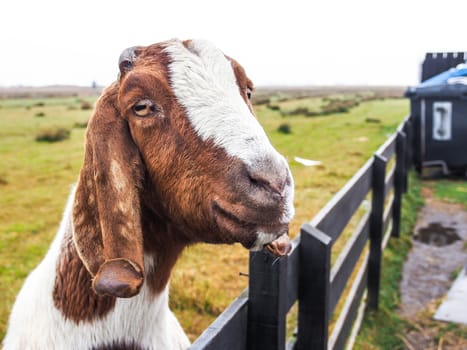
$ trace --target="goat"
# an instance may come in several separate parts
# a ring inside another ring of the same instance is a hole
[[[246,249],[259,250],[268,245],[271,252],[282,255],[288,251],[284,238],[293,215],[293,180],[286,160],[274,149],[254,115],[250,99],[253,86],[241,65],[205,40],[180,41],[175,39],[144,47],[135,47],[125,50],[119,59],[119,78],[103,92],[97,102],[86,132],[84,160],[76,186],[71,192],[59,230],[45,258],[27,278],[12,309],[3,349],[183,349],[189,346],[189,341],[177,320],[168,307],[168,282],[172,268],[184,248],[197,242],[218,243],[241,243]]]

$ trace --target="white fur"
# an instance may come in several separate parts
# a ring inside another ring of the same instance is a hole
[[[284,195],[284,197],[286,200],[284,211],[281,218],[280,217],[280,222],[286,224],[290,223],[293,218],[295,214],[295,209],[293,201],[294,201],[294,182],[289,168],[286,169],[288,170],[290,177],[290,183],[285,186]]]
[[[127,299],[118,298],[114,309],[102,319],[77,324],[73,321],[65,319],[60,311],[55,308],[52,296],[56,272],[56,265],[62,242],[66,233],[72,229],[71,220],[72,202],[74,198],[74,191],[72,191],[58,232],[45,258],[40,264],[28,277],[16,300],[10,317],[8,332],[4,340],[4,350],[35,350],[90,349],[95,346],[111,343],[115,341],[134,341],[145,349],[163,350],[170,349],[185,349],[189,346],[189,342],[179,323],[169,309],[168,302],[168,287],[159,295],[155,298],[151,296],[148,288],[144,284],[138,296]],[[147,270],[155,268],[147,265]]]
[[[259,251],[263,249],[265,245],[271,242],[277,238],[277,234],[271,233],[262,232],[258,232],[256,241],[250,249],[250,251]]]
[[[199,136],[204,140],[211,140],[218,146],[224,149],[229,155],[240,158],[244,162],[251,166],[258,160],[258,155],[269,155],[280,156],[271,145],[263,129],[251,112],[239,92],[239,88],[231,65],[222,52],[209,42],[201,40],[192,40],[187,50],[182,42],[176,40],[169,42],[166,48],[172,60],[169,67],[171,79],[171,86],[180,104],[184,106],[193,127]]]

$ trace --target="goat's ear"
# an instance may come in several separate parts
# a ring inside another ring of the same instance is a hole
[[[138,47],[132,47],[125,49],[121,54],[119,58],[119,64],[118,62],[120,72],[120,76],[122,76],[133,68],[135,59],[136,59],[138,51]]]
[[[140,191],[144,168],[138,150],[131,137],[128,125],[116,109],[117,85],[112,85],[97,102],[95,111],[87,129],[85,156],[76,191],[73,212],[73,238],[80,257],[87,269],[93,277],[93,288],[99,294],[106,294],[118,297],[130,297],[138,293],[144,278],[143,238],[141,227],[140,204]]]

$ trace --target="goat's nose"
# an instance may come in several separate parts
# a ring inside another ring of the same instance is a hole
[[[272,158],[268,158],[256,163],[248,168],[248,175],[251,185],[256,189],[258,189],[277,199],[283,197],[286,184],[289,180],[288,168],[284,161],[279,160]]]
[[[268,173],[256,171],[252,171],[254,172],[249,172],[249,178],[252,185],[258,189],[266,191],[275,196],[282,196],[284,189],[286,180],[281,177],[273,176]]]

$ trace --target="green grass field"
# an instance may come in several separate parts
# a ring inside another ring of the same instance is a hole
[[[467,210],[467,182],[462,179],[458,179],[454,180],[444,180],[438,181],[431,185],[434,187],[435,195],[441,199],[447,201],[464,205]]]
[[[43,257],[57,229],[71,185],[76,181],[82,161],[84,138],[84,129],[82,125],[89,117],[92,111],[81,109],[85,102],[76,98],[0,100],[0,208],[0,335],[3,339],[10,308],[25,277]],[[290,234],[295,236],[303,222],[310,220],[364,163],[394,130],[408,112],[408,101],[403,99],[387,99],[362,102],[347,113],[331,114],[325,116],[307,117],[298,115],[284,118],[280,112],[262,104],[256,107],[258,117],[275,146],[288,159],[295,179],[296,191],[296,217],[291,225]],[[171,306],[190,338],[195,339],[215,318],[247,285],[247,279],[238,273],[248,271],[248,252],[238,245],[220,247],[202,244],[187,249],[175,267],[171,282]],[[38,142],[34,139],[42,131],[63,128],[71,131],[69,138],[59,142]],[[322,166],[306,167],[294,161],[294,156],[323,161]],[[288,123],[291,133],[284,134],[276,130],[282,123]]]

